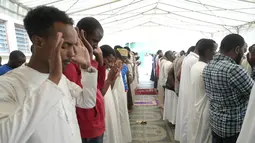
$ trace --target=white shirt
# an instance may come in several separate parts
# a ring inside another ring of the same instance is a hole
[[[211,131],[209,123],[208,111],[209,107],[209,102],[206,95],[205,90],[205,88],[203,78],[203,69],[205,68],[206,64],[206,63],[200,61],[198,62],[192,66],[191,71],[190,73],[191,77],[192,90],[189,98],[189,102],[193,102],[191,104],[189,115],[188,128],[188,142],[191,143],[211,143],[212,141]]]
[[[23,66],[11,71],[5,75],[0,77],[0,143],[81,143],[80,131],[76,117],[75,106],[83,108],[93,108],[96,102],[97,80],[97,72],[92,73],[88,73],[82,70],[82,78],[83,90],[74,83],[71,82],[63,75],[58,85],[48,80],[49,74],[40,73],[26,66]]]

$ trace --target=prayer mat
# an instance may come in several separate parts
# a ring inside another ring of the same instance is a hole
[[[151,89],[136,89],[135,91],[135,95],[157,95],[157,91],[153,88]]]
[[[134,105],[137,106],[142,106],[146,105],[157,106],[157,101],[156,100],[150,101],[136,100]]]

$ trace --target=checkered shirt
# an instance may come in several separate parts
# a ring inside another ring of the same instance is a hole
[[[240,132],[243,121],[246,111],[248,103],[250,93],[253,86],[253,81],[250,76],[246,71],[246,70],[239,65],[233,60],[229,57],[218,54],[213,57],[213,59],[205,68],[203,72],[203,76],[205,85],[205,90],[210,102],[209,111],[209,119],[212,130],[214,132],[221,137],[225,138],[226,137],[230,137]]]

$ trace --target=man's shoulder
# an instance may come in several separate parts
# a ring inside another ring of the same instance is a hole
[[[0,68],[0,73],[6,73],[4,72],[8,71],[12,69],[10,67],[6,65],[2,65]]]
[[[189,67],[195,64],[198,60],[199,59],[193,56],[188,56],[184,58],[182,62],[183,67],[184,66],[188,66]]]
[[[245,69],[240,65],[227,61],[212,61],[206,66],[205,67],[203,73],[205,75],[207,75],[209,73],[213,73],[214,75],[216,74],[223,75],[221,74],[227,75],[234,72],[238,73],[243,72],[245,72]]]
[[[1,76],[0,77],[0,91],[1,93],[12,92],[16,90],[17,85],[21,86],[20,85],[20,83],[18,77],[19,79],[19,74],[17,74],[17,72],[18,68],[15,72],[15,70],[13,70]]]

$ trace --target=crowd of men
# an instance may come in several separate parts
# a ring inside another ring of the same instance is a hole
[[[14,51],[10,54],[8,63],[0,66],[0,143],[127,143],[132,141],[128,112],[132,110],[134,90],[138,82],[137,61],[139,57],[127,47],[103,45],[99,48],[98,44],[104,36],[103,26],[94,18],[88,16],[80,20],[74,28],[73,21],[65,12],[53,7],[41,6],[29,11],[24,19],[24,26],[33,44],[31,48],[32,55],[29,62],[25,63],[27,57],[20,51]],[[252,143],[254,139],[255,127],[253,123],[255,116],[253,109],[255,105],[255,91],[253,87],[255,72],[255,45],[249,46],[249,53],[245,56],[247,45],[244,38],[237,34],[229,34],[221,42],[217,53],[218,44],[210,39],[201,39],[185,53],[183,50],[178,56],[172,51],[163,52],[159,50],[153,60],[154,61],[151,78],[154,82],[154,86],[158,91],[159,106],[164,109],[164,118],[175,125],[175,140],[185,143]]]
[[[44,6],[40,6],[29,11],[24,19],[24,26],[32,43],[31,49],[32,55],[29,62],[25,63],[26,59],[25,55],[19,51],[14,51],[10,54],[8,63],[0,67],[0,143],[127,143],[132,141],[128,112],[132,112],[134,90],[138,83],[137,66],[139,65],[137,53],[132,52],[129,47],[125,47],[117,46],[113,48],[108,45],[98,46],[98,44],[104,36],[104,31],[99,21],[91,17],[86,17],[80,20],[74,28],[73,21],[65,12],[53,7]]]
[[[168,50],[164,55],[160,49],[154,58],[155,60],[153,67],[151,79],[155,81],[154,87],[158,89],[159,93],[158,98],[160,107],[164,108],[164,119],[175,125],[175,139],[181,143],[250,143],[254,142],[254,136],[255,130],[253,122],[255,115],[253,111],[254,106],[255,86],[254,88],[255,45],[249,47],[247,55],[243,55],[247,52],[247,45],[244,38],[237,34],[230,34],[223,38],[216,53],[218,45],[213,39],[200,39],[195,46],[190,47],[186,55],[183,51],[176,57]]]

